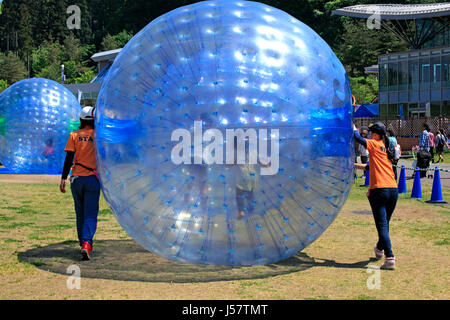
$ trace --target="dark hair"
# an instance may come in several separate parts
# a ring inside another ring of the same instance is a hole
[[[390,136],[394,137],[395,135],[392,129],[388,129],[387,131],[390,135]]]
[[[384,124],[382,122],[378,121],[369,126],[369,131],[375,133],[379,134],[380,136],[381,137],[385,135],[386,133],[386,128]]]
[[[424,123],[423,126],[425,129],[425,130],[429,132],[430,130],[430,128],[428,124],[426,123]]]
[[[81,129],[87,126],[89,126],[93,128],[95,128],[94,121],[94,119],[90,120],[80,119],[80,125],[79,129]]]
[[[395,150],[391,149],[390,148],[389,137],[388,139],[387,135],[383,135],[385,136],[382,136],[383,141],[385,146],[386,152],[389,160],[393,161],[395,158]]]
[[[382,122],[378,121],[377,122],[369,126],[369,131],[376,133],[379,135],[381,140],[383,140],[388,158],[391,162],[395,159],[395,150],[389,148],[390,142],[389,144],[389,139],[386,134],[386,130],[385,126]]]

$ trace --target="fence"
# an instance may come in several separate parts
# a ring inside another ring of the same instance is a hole
[[[450,123],[450,118],[446,116],[441,116],[439,117],[432,117],[409,119],[404,120],[397,118],[354,118],[354,121],[357,127],[366,126],[377,121],[380,121],[384,123],[388,129],[392,129],[398,141],[401,145],[403,151],[410,151],[412,147],[418,144],[418,138],[422,130],[422,124],[427,123],[430,127],[432,132],[435,134],[438,129],[443,129],[448,136]]]
[[[380,121],[384,123],[388,129],[392,129],[396,137],[413,138],[420,136],[422,125],[426,122],[430,127],[432,132],[435,133],[439,129],[443,129],[448,135],[450,123],[450,118],[446,116],[442,116],[440,117],[432,117],[422,118],[408,119],[402,120],[398,118],[392,119],[394,118],[354,118],[355,124],[359,127],[363,125],[366,126],[376,121]]]

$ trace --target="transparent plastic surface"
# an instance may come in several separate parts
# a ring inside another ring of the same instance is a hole
[[[352,105],[350,89],[345,69],[330,48],[311,28],[284,12],[261,3],[242,1],[207,1],[179,8],[154,20],[130,40],[115,60],[99,94],[96,117],[97,163],[104,195],[121,226],[143,247],[166,258],[191,263],[225,265],[248,265],[272,263],[292,256],[317,239],[334,220],[349,194],[353,175],[352,127],[351,120]],[[245,161],[238,159],[243,152]]]
[[[17,82],[1,93],[0,98],[0,161],[5,166],[9,173],[32,174],[58,174],[62,172],[65,156],[64,148],[71,131],[78,128],[81,107],[74,95],[62,85],[54,81],[40,78],[32,78]]]

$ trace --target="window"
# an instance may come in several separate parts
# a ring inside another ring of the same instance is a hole
[[[398,111],[398,105],[396,104],[389,104],[388,107],[388,112],[387,117],[390,118],[394,118],[399,114]]]
[[[450,115],[450,101],[442,101],[442,115],[446,115],[446,116]]]
[[[379,108],[379,114],[380,118],[385,118],[387,117],[387,113],[388,105],[386,104],[381,104]]]
[[[403,119],[405,119],[407,117],[408,113],[408,104],[406,103],[401,103],[403,104],[399,104],[398,109],[398,115]]]
[[[398,65],[398,90],[401,91],[407,90],[408,80],[408,66],[407,61],[400,61]]]
[[[438,57],[433,57],[430,59],[431,65],[431,88],[440,88],[441,72],[441,68],[440,57],[436,56]]]
[[[441,114],[440,109],[440,101],[435,101],[430,103],[430,116],[439,116]]]
[[[408,81],[409,89],[412,90],[416,90],[418,89],[419,77],[419,64],[417,59],[415,59],[409,61],[408,66],[409,71],[408,76]]]
[[[385,63],[380,65],[379,76],[379,89],[381,92],[388,91],[387,81],[388,79],[388,73],[387,68],[388,70],[388,65]]]
[[[450,55],[445,55],[443,56],[442,57],[442,87],[450,87]]]
[[[393,63],[389,63],[388,66],[388,85],[389,91],[397,91],[398,89],[397,85],[398,83],[397,74],[398,76],[397,68],[398,64],[395,62]]]
[[[420,87],[421,89],[425,89],[429,88],[430,82],[430,67],[429,58],[420,58],[420,69],[419,67],[420,73]]]
[[[404,109],[405,115],[408,115],[408,118],[413,118],[414,110],[416,110],[418,108],[418,104],[416,103],[411,103],[408,105],[408,109],[406,113]]]

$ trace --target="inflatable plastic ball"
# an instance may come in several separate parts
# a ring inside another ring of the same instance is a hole
[[[65,155],[64,148],[71,131],[78,128],[81,107],[76,98],[68,89],[52,80],[37,78],[33,78],[17,82],[2,92],[0,96],[0,162],[5,166],[9,173],[32,174],[58,174],[62,172]]]
[[[269,264],[292,256],[317,239],[334,220],[348,195],[353,176],[352,125],[351,121],[352,103],[348,79],[343,66],[327,44],[310,28],[283,11],[256,2],[236,1],[206,1],[176,9],[154,20],[130,40],[117,57],[100,91],[96,119],[96,137],[98,169],[105,197],[120,224],[140,245],[165,258],[196,264],[239,265]]]

